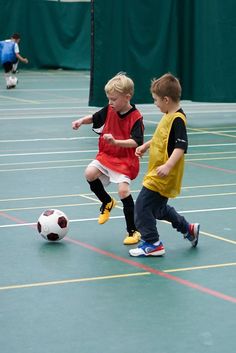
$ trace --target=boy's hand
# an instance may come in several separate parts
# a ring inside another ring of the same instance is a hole
[[[72,128],[75,130],[79,129],[83,122],[83,120],[82,119],[78,119],[78,120],[72,122]]]
[[[116,144],[116,140],[114,138],[112,134],[104,134],[103,137],[109,144],[114,145]]]
[[[171,168],[165,164],[162,165],[158,167],[157,168],[156,170],[157,174],[159,177],[163,177],[163,178],[167,176],[168,176],[169,172],[170,172]]]
[[[145,153],[147,149],[146,146],[142,145],[140,146],[138,146],[135,151],[135,155],[138,157],[142,158],[143,154]]]

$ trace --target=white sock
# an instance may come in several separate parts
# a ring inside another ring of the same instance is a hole
[[[9,73],[5,73],[5,77],[6,83],[7,86],[11,85],[10,80],[11,82],[11,77]]]
[[[15,71],[16,71],[18,66],[18,62],[14,64],[13,63],[12,70]]]
[[[152,245],[158,246],[159,244],[160,246],[160,240],[156,242]]]

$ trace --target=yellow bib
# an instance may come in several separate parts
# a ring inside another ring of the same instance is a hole
[[[176,117],[180,117],[186,125],[186,119],[183,114],[178,112],[173,114],[165,114],[162,118],[158,125],[150,143],[148,171],[144,178],[143,185],[147,188],[153,191],[158,192],[163,196],[169,198],[173,198],[179,195],[181,188],[184,169],[184,156],[177,162],[170,172],[168,176],[162,178],[158,176],[156,171],[157,167],[164,164],[169,159],[168,152],[168,142],[171,129],[173,122]]]

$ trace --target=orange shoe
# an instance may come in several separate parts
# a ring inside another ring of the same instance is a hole
[[[141,238],[141,234],[137,231],[135,231],[131,234],[133,235],[127,234],[123,242],[124,245],[130,245],[135,244],[139,242]]]
[[[99,224],[103,224],[109,220],[111,210],[115,207],[117,203],[115,199],[112,198],[110,202],[104,205],[104,203],[101,207],[100,210],[101,212],[99,216],[98,221]]]

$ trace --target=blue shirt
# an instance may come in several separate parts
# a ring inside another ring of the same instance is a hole
[[[2,64],[3,64],[7,62],[12,62],[16,61],[15,46],[15,42],[9,41],[0,41],[0,59]]]

